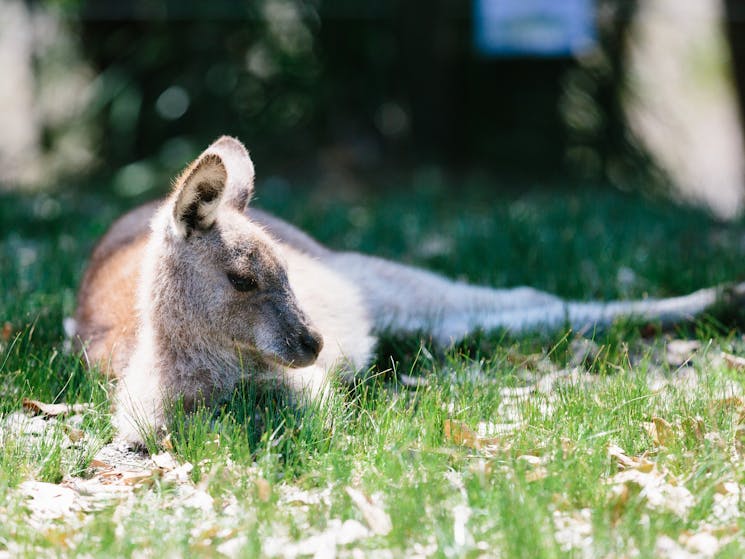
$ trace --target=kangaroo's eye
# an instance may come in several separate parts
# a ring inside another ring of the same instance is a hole
[[[255,290],[258,286],[256,279],[252,277],[242,276],[228,271],[227,276],[233,288],[240,292],[246,292]]]

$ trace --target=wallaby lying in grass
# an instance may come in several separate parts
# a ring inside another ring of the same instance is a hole
[[[695,316],[716,302],[720,290],[712,288],[670,299],[604,303],[569,302],[531,288],[496,289],[466,285],[432,273],[361,254],[331,251],[289,224],[247,206],[253,190],[254,167],[245,148],[238,140],[223,136],[185,170],[164,202],[145,205],[120,218],[97,245],[80,288],[76,321],[78,338],[83,342],[88,360],[118,379],[115,424],[121,439],[142,445],[144,433],[164,427],[169,400],[182,397],[186,409],[225,398],[244,375],[287,385],[300,398],[324,398],[330,372],[337,370],[349,378],[369,365],[378,333],[426,333],[437,343],[447,345],[475,331],[502,328],[514,331],[607,324],[620,315],[672,322]]]

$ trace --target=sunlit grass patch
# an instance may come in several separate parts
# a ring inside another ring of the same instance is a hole
[[[174,411],[168,440],[153,440],[149,458],[104,445],[111,439],[109,382],[67,350],[61,324],[74,308],[74,291],[92,243],[118,211],[118,202],[84,196],[79,201],[62,197],[57,215],[37,215],[35,198],[10,197],[0,210],[5,227],[0,236],[0,498],[0,555],[205,555],[237,557],[323,555],[552,557],[603,556],[673,557],[677,555],[740,557],[745,546],[741,491],[745,488],[745,371],[736,357],[745,355],[737,313],[708,316],[670,331],[628,320],[602,332],[530,334],[478,333],[453,349],[435,349],[427,339],[383,339],[373,368],[352,387],[340,384],[328,405],[303,407],[280,393],[245,382],[217,410]],[[289,202],[257,187],[260,202],[335,247],[373,252],[494,286],[530,284],[570,298],[666,296],[741,277],[745,271],[741,250],[742,224],[723,225],[688,209],[660,207],[615,193],[578,190],[549,195],[535,190],[499,197],[480,189],[463,188],[458,197],[416,183],[369,200],[316,204],[299,195]],[[50,403],[91,403],[84,411],[51,418],[24,406],[24,398]]]

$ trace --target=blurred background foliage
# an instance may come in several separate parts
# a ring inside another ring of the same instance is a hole
[[[42,90],[55,71],[79,83],[52,87],[47,104],[66,105],[68,118],[40,122],[41,150],[51,151],[75,139],[79,151],[69,169],[117,174],[116,187],[132,194],[150,189],[162,170],[170,174],[221,133],[237,135],[249,146],[262,172],[289,174],[315,173],[330,180],[356,181],[370,174],[394,172],[432,163],[454,170],[498,171],[508,176],[544,177],[566,172],[621,181],[621,174],[645,169],[643,154],[628,137],[619,100],[623,83],[623,36],[635,3],[627,1],[602,0],[598,8],[599,47],[579,58],[485,58],[473,50],[471,3],[448,0],[395,2],[374,0],[342,1],[269,0],[200,2],[189,0],[50,0],[25,3],[26,11],[37,27],[40,13],[58,29],[45,50],[32,45],[36,90]],[[60,96],[64,90],[77,92],[66,104]]]
[[[27,87],[29,100],[4,106],[18,129],[31,127],[0,146],[0,182],[6,186],[50,184],[72,175],[111,177],[117,193],[127,196],[163,191],[162,182],[222,133],[238,136],[248,145],[262,176],[307,177],[342,190],[375,186],[386,176],[430,165],[457,174],[507,177],[501,184],[561,177],[659,192],[670,180],[630,128],[623,101],[628,92],[628,37],[638,6],[636,0],[597,0],[594,4],[597,45],[574,56],[530,57],[486,57],[473,48],[474,2],[453,0],[244,0],[7,0],[0,12],[8,28],[14,17],[30,38],[11,63],[31,68],[14,81],[13,95],[23,98],[22,87]]]

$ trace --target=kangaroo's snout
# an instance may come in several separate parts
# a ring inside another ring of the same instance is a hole
[[[293,357],[291,360],[291,366],[296,367],[301,367],[311,365],[317,358],[323,346],[323,339],[320,333],[312,328],[309,327],[304,329],[298,334],[294,340],[288,342]]]
[[[316,358],[320,352],[323,346],[323,339],[321,335],[317,330],[309,329],[300,336],[299,342],[302,349]]]

